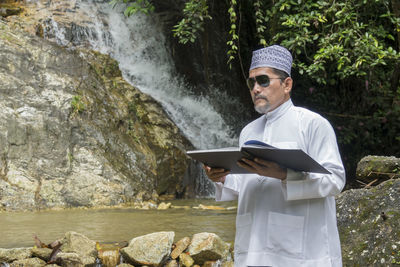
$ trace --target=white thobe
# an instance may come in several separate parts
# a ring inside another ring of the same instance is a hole
[[[334,131],[328,121],[319,115],[306,109],[294,106],[290,99],[279,107],[247,125],[240,134],[239,145],[242,146],[247,140],[259,140],[279,148],[298,148],[302,150],[331,172],[331,174],[305,173],[288,170],[286,184],[278,179],[260,176],[256,174],[235,175],[231,174],[226,176],[225,184],[216,183],[216,201],[224,201],[238,199],[238,206],[236,222],[235,253],[235,267],[254,266],[290,267],[297,266],[317,267],[342,266],[341,251],[336,219],[335,195],[339,194],[345,185],[345,173],[338,149]]]

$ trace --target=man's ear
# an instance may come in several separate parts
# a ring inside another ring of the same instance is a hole
[[[291,77],[287,77],[284,81],[283,83],[284,87],[284,92],[288,94],[290,94],[291,90],[292,90],[293,82],[292,78]]]

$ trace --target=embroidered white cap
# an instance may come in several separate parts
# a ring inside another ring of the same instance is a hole
[[[290,76],[291,72],[292,63],[293,59],[291,53],[285,48],[281,46],[277,45],[273,45],[271,46],[253,51],[251,63],[250,70],[261,67],[269,67],[284,71]]]

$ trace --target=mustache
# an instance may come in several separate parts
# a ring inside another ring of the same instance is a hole
[[[257,95],[253,98],[256,100],[259,99],[263,99],[268,101],[267,97],[263,95]]]

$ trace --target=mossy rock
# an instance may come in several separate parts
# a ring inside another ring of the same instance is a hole
[[[373,185],[377,185],[383,181],[390,179],[395,179],[400,177],[400,159],[393,156],[389,157],[385,156],[367,156],[362,158],[358,164],[356,174],[358,180],[366,184],[373,182]],[[372,181],[377,180],[374,182]]]
[[[384,182],[370,190],[366,189],[355,189],[346,191],[337,197],[337,202],[338,224],[342,249],[343,263],[344,266],[391,266],[391,264],[400,264],[400,179],[397,179]]]

